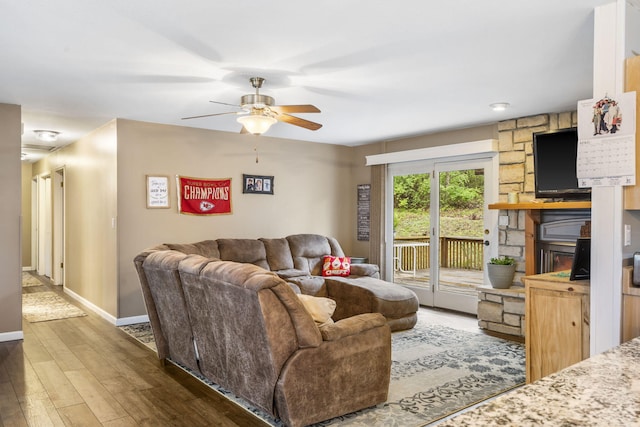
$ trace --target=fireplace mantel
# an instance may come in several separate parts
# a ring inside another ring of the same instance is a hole
[[[536,202],[528,201],[530,202],[510,203],[502,202],[487,205],[489,209],[512,210],[535,210],[558,209],[591,209],[591,202],[589,201],[556,202]]]

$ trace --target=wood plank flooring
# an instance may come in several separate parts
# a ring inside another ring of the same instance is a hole
[[[70,302],[85,310],[89,316],[35,323],[23,321],[24,341],[0,342],[0,427],[11,426],[186,426],[259,427],[268,425],[248,412],[229,401],[178,368],[168,363],[163,367],[154,352],[65,295],[59,287],[47,284],[48,290],[53,290]],[[23,288],[28,292],[38,291],[33,288]]]

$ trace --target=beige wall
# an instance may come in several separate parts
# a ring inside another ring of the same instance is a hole
[[[65,171],[66,223],[65,286],[118,319],[146,314],[133,261],[134,256],[143,249],[162,242],[190,242],[209,238],[232,237],[277,237],[297,233],[319,233],[337,237],[347,253],[354,256],[368,256],[370,243],[356,241],[356,185],[370,182],[370,168],[365,166],[365,155],[488,139],[496,136],[496,126],[487,126],[357,147],[348,147],[164,125],[117,119],[34,165],[33,176],[50,173],[63,166]],[[175,175],[209,178],[232,178],[233,214],[202,217],[178,214]],[[167,209],[146,209],[146,178],[148,174],[169,176],[171,208]],[[243,194],[241,184],[242,173],[274,176],[274,195]],[[255,146],[260,160],[256,164]]]
[[[117,294],[116,229],[112,223],[112,218],[116,218],[116,197],[117,193],[116,164],[117,141],[116,136],[116,122],[112,121],[78,141],[59,150],[33,165],[33,176],[53,175],[57,169],[64,168],[65,184],[65,267],[64,286],[69,290],[92,303],[114,317],[117,313]]]
[[[119,318],[145,314],[137,276],[133,264],[133,257],[142,249],[162,242],[186,242],[227,237],[249,238],[268,237],[280,237],[297,233],[318,233],[334,236],[342,243],[346,251],[350,251],[355,235],[353,229],[355,222],[350,214],[350,206],[355,203],[355,190],[351,180],[352,161],[349,148],[339,146],[213,131],[124,120],[118,120],[118,216]],[[209,216],[180,215],[177,209],[175,175],[209,178],[232,178],[232,214]],[[170,177],[171,209],[146,209],[145,174],[166,175]],[[242,173],[274,176],[274,195],[242,194]],[[259,158],[257,164],[254,148],[257,144]]]
[[[29,162],[22,162],[21,167],[21,177],[22,199],[21,209],[22,211],[22,247],[21,262],[23,268],[27,268],[36,267],[32,265],[31,252],[32,248],[31,241],[31,221],[32,213],[31,200],[32,164]]]
[[[20,239],[21,205],[21,173],[20,158],[21,136],[21,107],[16,105],[0,104],[0,162],[0,201],[0,243],[0,270],[2,274],[0,282],[0,341],[11,339],[16,339],[15,334],[22,332],[21,303],[21,243]]]

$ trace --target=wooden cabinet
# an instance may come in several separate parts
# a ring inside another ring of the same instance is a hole
[[[569,281],[568,272],[562,273],[548,273],[524,277],[525,290],[526,358],[526,376],[529,383],[567,367],[589,357],[590,348],[589,339],[589,280]]]
[[[640,287],[636,287],[632,286],[632,281],[633,267],[629,266],[623,268],[623,283],[622,306],[621,342],[626,342],[636,337],[640,336]]]

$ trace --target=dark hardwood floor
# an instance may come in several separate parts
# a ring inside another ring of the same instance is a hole
[[[170,363],[162,367],[155,353],[117,328],[65,295],[58,287],[46,283],[47,290],[54,290],[67,300],[86,311],[88,316],[34,323],[23,320],[24,340],[0,343],[0,426],[196,426],[268,426],[264,422],[231,402]],[[29,292],[35,292],[37,288],[25,288]]]

